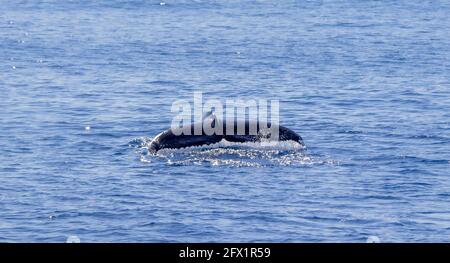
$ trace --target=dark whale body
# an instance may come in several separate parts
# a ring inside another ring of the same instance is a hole
[[[154,138],[148,147],[150,152],[155,153],[161,149],[168,148],[175,149],[187,147],[213,144],[219,142],[223,139],[230,142],[237,142],[241,143],[246,142],[258,142],[263,139],[267,139],[268,135],[267,135],[271,128],[278,128],[279,130],[278,140],[283,141],[294,141],[302,145],[304,145],[302,138],[292,130],[282,126],[276,126],[272,127],[270,123],[248,122],[250,121],[238,122],[234,121],[234,127],[241,125],[245,125],[245,133],[237,134],[236,127],[233,133],[227,133],[226,124],[226,121],[218,125],[223,125],[223,135],[213,134],[208,136],[202,128],[202,135],[194,135],[194,124],[188,125],[191,127],[185,127],[185,129],[190,129],[192,135],[181,134],[181,132],[169,129],[161,133]],[[250,133],[250,127],[255,127],[250,125],[256,125],[256,134],[254,132]]]

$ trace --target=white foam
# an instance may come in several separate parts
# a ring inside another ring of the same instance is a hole
[[[130,146],[138,149],[141,156],[140,161],[146,163],[155,163],[162,161],[169,165],[177,166],[190,165],[232,166],[233,167],[255,167],[278,166],[301,166],[318,164],[337,165],[337,162],[328,158],[324,158],[312,156],[306,153],[304,146],[294,141],[276,141],[250,142],[240,143],[223,140],[217,143],[209,145],[195,146],[176,149],[161,149],[155,155],[147,150],[153,138],[141,137],[130,142]]]
[[[163,149],[159,150],[158,153],[163,153],[193,151],[213,149],[222,148],[235,148],[242,149],[249,148],[247,149],[270,150],[286,151],[295,150],[303,150],[306,148],[297,142],[293,141],[273,141],[251,142],[246,142],[242,143],[236,142],[230,142],[223,139],[220,142],[208,145],[194,146],[175,149],[171,148]]]

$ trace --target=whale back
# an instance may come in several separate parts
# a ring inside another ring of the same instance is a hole
[[[202,125],[201,133],[201,134],[195,136],[195,125],[201,125],[203,123],[190,124],[189,127],[169,129],[159,134],[153,139],[148,148],[152,152],[156,152],[161,149],[168,148],[180,148],[213,144],[219,142],[223,139],[232,142],[256,142],[264,140],[271,140],[271,129],[275,129],[278,128],[278,140],[282,141],[286,141],[290,140],[298,143],[304,145],[303,141],[300,135],[285,127],[281,126],[274,126],[270,123],[255,122],[249,121],[234,121],[233,123],[234,127],[227,129],[227,122],[218,122],[214,114],[211,113],[204,116],[204,121],[207,117],[211,124],[211,127],[215,127],[215,125],[222,125],[222,134],[217,134],[207,135]],[[190,134],[183,134],[179,129],[190,130]],[[246,127],[239,134],[237,127]]]

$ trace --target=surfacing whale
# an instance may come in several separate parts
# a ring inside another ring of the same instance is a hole
[[[169,129],[157,135],[151,142],[148,148],[151,153],[155,153],[162,149],[176,149],[194,146],[208,145],[220,142],[222,140],[241,143],[248,142],[259,142],[267,140],[271,141],[270,137],[272,129],[278,128],[278,141],[294,141],[304,146],[301,136],[289,129],[280,125],[273,125],[269,122],[249,121],[234,121],[232,132],[227,131],[227,122],[221,122],[217,121],[214,115],[211,114],[205,118],[212,118],[211,124],[212,128],[216,125],[222,125],[222,134],[213,134],[209,135],[202,127],[201,134],[195,136],[195,124],[191,124],[188,126],[183,128],[185,130],[190,130],[190,135],[182,134],[180,131],[182,128]],[[237,132],[237,127],[245,127],[245,132]],[[256,133],[254,129],[256,126]]]

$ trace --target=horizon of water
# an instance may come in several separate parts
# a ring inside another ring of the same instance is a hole
[[[98,1],[12,1],[0,4],[0,242],[64,242],[68,239],[84,242],[365,242],[369,236],[376,236],[383,242],[448,242],[450,237],[450,81],[450,3],[443,1],[287,1],[163,1],[126,0]],[[308,149],[300,150],[284,145],[272,148],[254,144],[241,145],[222,142],[216,145],[149,155],[146,146],[149,140],[170,126],[174,114],[169,109],[176,99],[190,99],[198,89],[208,98],[247,98],[276,99],[280,101],[280,123],[301,135]]]

